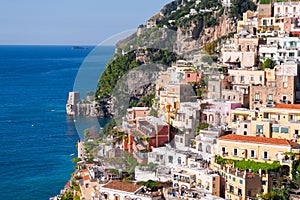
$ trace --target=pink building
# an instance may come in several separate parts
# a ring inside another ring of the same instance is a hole
[[[181,83],[199,83],[201,79],[201,72],[191,71],[185,71],[184,74],[184,79],[180,80]]]
[[[241,108],[243,104],[239,103],[226,101],[220,100],[205,100],[205,101],[201,103],[201,105],[205,105],[206,104],[202,113],[202,122],[208,123],[213,125],[215,126],[219,126],[224,124],[228,124],[228,123],[230,120],[230,116],[231,110],[233,110],[237,108]]]

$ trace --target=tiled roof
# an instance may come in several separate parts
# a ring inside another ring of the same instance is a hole
[[[219,137],[219,140],[226,140],[243,142],[256,143],[269,144],[276,145],[293,146],[295,145],[295,143],[285,139],[272,138],[268,138],[259,136],[248,136],[240,135],[231,134],[227,135]]]
[[[84,176],[83,179],[84,181],[88,181],[89,180],[89,176],[87,175],[88,176]]]
[[[121,182],[116,180],[112,180],[103,186],[101,187],[106,188],[116,190],[128,192],[132,193],[135,192],[142,187],[142,186],[131,183],[129,183]]]
[[[300,104],[277,104],[276,103],[275,108],[293,109],[300,109]]]

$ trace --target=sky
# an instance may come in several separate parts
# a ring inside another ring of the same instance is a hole
[[[96,45],[116,34],[126,31],[135,29],[141,24],[145,24],[147,19],[159,11],[167,3],[172,1],[170,0],[78,0],[0,0],[0,45],[40,45],[47,44],[51,45],[68,44],[74,45],[78,44],[87,45]]]

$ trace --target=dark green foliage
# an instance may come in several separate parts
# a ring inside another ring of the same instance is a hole
[[[141,181],[143,182],[139,182],[136,184],[146,186],[148,188],[152,191],[156,191],[158,190],[160,186],[159,182],[151,180],[146,181],[148,182]]]
[[[137,106],[140,107],[151,107],[152,105],[152,101],[155,97],[155,93],[153,93],[148,95],[144,97],[143,97],[138,101]]]
[[[260,0],[259,3],[262,4],[270,4],[271,2],[271,0]]]
[[[127,71],[133,68],[138,66],[138,62],[136,60],[136,55],[135,51],[131,51],[133,52],[130,52],[124,56],[120,56],[115,58],[115,59],[110,60],[106,67],[106,70],[102,73],[98,83],[98,86],[96,90],[96,99],[101,99],[106,96],[112,93],[114,87],[118,79],[124,75]]]
[[[259,169],[266,171],[278,171],[281,167],[280,163],[275,161],[272,163],[271,164],[266,162],[265,163],[261,162],[257,162],[253,160],[237,160],[225,159],[220,156],[216,156],[215,159],[216,163],[222,165],[223,165],[226,163],[234,163],[234,166],[239,169],[242,170],[252,169],[252,172],[257,173],[259,172]]]
[[[200,123],[198,128],[197,131],[203,130],[209,127],[209,124],[207,123]]]
[[[144,63],[136,62],[136,51],[132,51],[124,55],[120,56],[113,58],[115,59],[110,60],[106,67],[106,70],[102,73],[98,83],[98,87],[97,87],[95,96],[98,101],[102,99],[111,95],[118,81],[124,75],[130,70]],[[160,49],[159,50],[155,49],[146,49],[150,57],[150,60],[152,63],[161,64],[168,66],[177,59],[177,55],[175,53]]]
[[[243,13],[247,11],[247,10],[256,11],[257,7],[253,1],[249,0],[233,0],[232,2],[232,6],[230,10],[230,17],[235,18],[235,17],[240,20],[242,19],[243,15]]]
[[[117,124],[115,120],[113,119],[108,123],[106,124],[102,130],[103,134],[105,135],[109,135],[113,129]]]
[[[274,69],[275,65],[275,63],[272,59],[268,58],[263,62],[262,68],[263,70],[267,68],[272,69]]]
[[[261,199],[268,200],[282,200],[283,199],[281,195],[277,192],[273,191],[272,191],[270,192],[269,192],[261,197],[263,198]]]
[[[193,39],[197,39],[202,31],[204,27],[212,27],[218,25],[218,18],[223,14],[224,10],[221,4],[218,0],[205,1],[201,1],[197,6],[196,1],[192,0],[192,1],[187,2],[183,5],[181,5],[179,10],[177,11],[178,1],[173,1],[175,2],[169,4],[162,9],[163,16],[158,21],[158,26],[161,27],[167,26],[169,28],[175,30],[179,27],[185,28],[189,27],[193,24],[197,24],[196,29],[193,34]],[[190,13],[191,8],[196,9],[199,13],[191,15],[188,17],[184,17]],[[210,10],[210,12],[199,12],[201,10]],[[174,20],[175,22],[171,24],[168,22]],[[216,10],[216,14],[214,13]]]

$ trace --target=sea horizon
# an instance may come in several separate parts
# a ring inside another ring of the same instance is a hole
[[[4,115],[0,116],[0,133],[2,138],[0,142],[0,155],[2,159],[0,170],[4,172],[1,178],[0,187],[6,189],[0,193],[0,199],[36,200],[45,199],[57,195],[64,186],[70,180],[70,175],[74,170],[74,165],[71,161],[72,158],[77,157],[76,142],[80,139],[74,124],[72,117],[66,116],[65,107],[69,92],[73,90],[74,81],[81,64],[93,49],[83,50],[72,50],[71,45],[0,45],[0,83],[2,86],[0,110]],[[114,51],[114,47],[104,48],[100,47],[98,77],[105,68],[106,63],[112,56]],[[101,126],[104,126],[106,122],[103,120]]]

